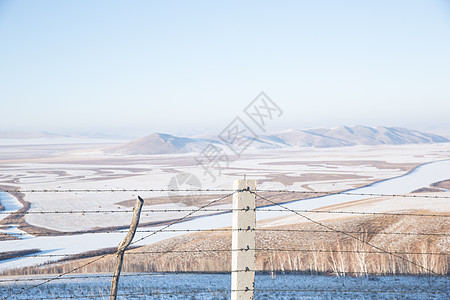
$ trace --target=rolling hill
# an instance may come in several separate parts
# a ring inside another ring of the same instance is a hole
[[[103,152],[108,153],[127,155],[142,155],[165,154],[179,153],[198,152],[202,151],[209,143],[222,144],[219,142],[214,140],[199,138],[193,138],[179,137],[168,134],[158,133],[154,133],[142,138],[125,143],[120,145],[107,148]]]
[[[438,135],[397,127],[370,127],[358,125],[359,126],[344,126],[333,128],[321,128],[301,130],[292,129],[268,135],[262,135],[254,139],[249,148],[252,149],[269,149],[303,147],[315,147],[319,148],[352,146],[359,145],[391,145],[414,144],[445,143],[450,141],[449,139]],[[158,133],[154,133],[144,137],[116,146],[104,149],[104,153],[127,155],[144,155],[200,152],[210,143],[220,147],[226,147],[225,143],[218,137],[199,137],[195,138],[179,137],[168,134]]]

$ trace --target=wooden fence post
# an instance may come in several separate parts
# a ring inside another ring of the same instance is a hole
[[[254,299],[255,275],[255,237],[256,215],[255,194],[250,192],[256,190],[256,180],[234,180],[233,189],[238,191],[233,196],[232,231],[232,275],[231,300]]]
[[[115,300],[117,296],[117,293],[119,278],[123,262],[124,253],[126,249],[129,245],[133,239],[138,225],[141,211],[144,201],[141,197],[138,196],[135,205],[133,209],[133,215],[131,225],[128,232],[126,236],[119,245],[116,254],[116,263],[112,280],[111,287],[110,296],[110,300]]]

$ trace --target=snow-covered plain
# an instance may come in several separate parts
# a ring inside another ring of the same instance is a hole
[[[30,159],[4,159],[1,165],[0,179],[2,183],[19,187],[23,190],[40,189],[56,190],[111,189],[157,189],[166,188],[171,178],[178,173],[187,172],[194,174],[201,180],[203,188],[218,188],[231,189],[232,180],[241,178],[244,173],[248,178],[260,181],[259,189],[282,188],[303,191],[310,189],[317,191],[327,191],[353,188],[386,179],[394,178],[352,191],[360,193],[376,193],[403,194],[437,181],[450,178],[450,153],[448,144],[430,145],[386,146],[359,146],[335,149],[305,149],[250,152],[230,161],[228,168],[221,169],[221,174],[214,183],[195,162],[194,154],[125,157],[107,156],[97,151],[86,151],[80,150]],[[28,214],[25,219],[31,225],[63,231],[72,231],[126,225],[130,223],[131,213],[108,213],[107,210],[132,210],[117,203],[122,201],[134,199],[139,195],[143,197],[168,196],[161,192],[104,192],[37,193],[25,191],[25,200],[32,204],[30,212],[48,211],[105,210],[100,214]],[[126,231],[111,233],[93,233],[68,236],[36,237],[29,235],[20,236],[20,240],[0,241],[2,252],[40,248],[43,254],[66,255],[115,246],[122,240]],[[223,214],[215,216],[203,217],[173,225],[170,229],[202,229],[226,227],[231,225],[231,214]],[[339,195],[294,202],[284,205],[292,209],[314,209],[335,204],[363,199],[363,196]],[[27,257],[3,261],[0,265],[0,270],[38,264],[57,259],[62,257]],[[151,213],[141,215],[141,223],[167,220],[184,216],[189,212]],[[149,233],[137,233],[135,240],[149,236],[136,245],[150,244],[181,234],[176,232],[164,232],[153,235]],[[406,169],[376,165],[372,162],[419,164],[428,163],[405,176]],[[339,174],[343,179],[337,177],[331,180],[313,179],[307,182],[297,182],[295,178],[312,174]],[[145,209],[196,208],[170,202],[146,206]],[[286,216],[286,212],[269,212],[261,211],[257,213],[258,220]],[[16,235],[19,231],[14,225],[1,230]],[[0,157],[5,157],[9,154],[1,152],[12,150],[0,148]],[[345,179],[349,175],[360,175],[359,179]],[[450,211],[450,207],[444,205],[443,211]],[[157,226],[146,228],[156,230],[162,227]],[[420,198],[414,198],[415,203],[420,203]],[[230,208],[229,204],[220,208]]]

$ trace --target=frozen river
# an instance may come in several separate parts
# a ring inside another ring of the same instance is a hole
[[[0,221],[9,215],[5,213],[12,213],[22,208],[22,204],[14,197],[10,194],[5,192],[0,191],[0,203],[4,206],[4,210],[1,212],[5,214],[0,214]]]

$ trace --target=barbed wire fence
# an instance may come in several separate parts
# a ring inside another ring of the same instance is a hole
[[[434,195],[395,194],[341,192],[318,192],[287,190],[258,190],[253,193],[259,200],[263,200],[271,204],[265,206],[257,207],[255,211],[276,212],[284,212],[298,216],[323,229],[262,228],[254,228],[254,232],[276,232],[315,233],[319,234],[326,233],[339,234],[368,246],[373,250],[351,250],[295,248],[270,248],[256,247],[252,249],[258,253],[270,252],[323,253],[333,254],[340,253],[371,254],[380,254],[392,256],[408,264],[413,265],[429,274],[449,279],[447,275],[436,272],[430,268],[408,258],[412,255],[427,255],[448,257],[450,253],[446,252],[412,251],[391,251],[359,237],[364,234],[379,234],[389,236],[409,236],[442,237],[450,236],[449,232],[390,232],[343,230],[334,228],[305,214],[332,214],[415,217],[426,218],[450,218],[450,214],[440,213],[388,212],[381,212],[334,210],[304,210],[292,209],[284,204],[271,200],[278,194],[284,193],[312,195],[311,198],[327,195],[347,195],[367,197],[415,198],[434,199],[450,199],[450,196]],[[210,232],[232,232],[237,230],[230,228],[191,229],[170,229],[173,225],[182,223],[200,212],[210,215],[232,213],[237,209],[212,208],[213,205],[242,191],[229,189],[84,189],[61,189],[57,190],[41,189],[20,190],[23,193],[94,193],[135,192],[167,192],[228,193],[195,209],[142,209],[142,213],[157,213],[166,212],[187,213],[183,216],[170,221],[159,229],[139,229],[135,232],[149,233],[132,242],[134,245],[156,234],[164,232],[189,233]],[[111,278],[111,275],[95,274],[72,275],[89,265],[99,262],[116,251],[111,251],[95,257],[78,253],[66,254],[28,254],[18,255],[13,258],[52,257],[67,257],[78,255],[77,259],[88,258],[92,259],[70,270],[54,276],[41,276],[37,278],[0,278],[0,284],[7,284],[24,282],[32,284],[18,291],[12,291],[6,295],[2,295],[2,300],[23,295],[32,290],[55,281],[64,280],[103,278]],[[375,293],[400,294],[404,293],[421,294],[441,294],[447,292],[437,291],[366,290],[330,289],[260,289],[254,288],[254,292],[261,293],[342,293]],[[135,297],[171,295],[224,293],[228,296],[232,291],[228,289],[204,290],[198,289],[183,291],[179,290],[171,292],[165,291],[153,291],[142,293],[120,293],[118,297]],[[21,215],[42,214],[115,214],[132,213],[132,210],[66,210],[44,211],[0,212],[1,215],[17,214]],[[177,250],[171,249],[159,251],[126,251],[125,256],[156,254],[181,253],[229,253],[243,249],[216,249]],[[87,231],[63,232],[31,232],[10,234],[14,236],[27,235],[54,236],[83,234]],[[32,297],[34,299],[105,298],[107,294],[91,295],[64,296],[40,298]],[[111,229],[102,231],[97,233],[120,234],[127,234],[123,229]],[[122,274],[122,277],[155,276],[154,272],[150,274]],[[367,275],[366,272],[353,272],[349,271],[348,274],[361,275]],[[268,193],[275,196],[269,198],[261,193]],[[230,272],[247,272],[250,270],[234,270]],[[174,273],[157,273],[161,275]],[[254,271],[268,271],[256,269]]]

